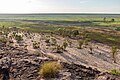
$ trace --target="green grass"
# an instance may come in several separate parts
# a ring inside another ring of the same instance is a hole
[[[89,32],[88,35],[91,40],[94,40],[98,42],[104,43],[110,45],[110,46],[115,45],[120,47],[119,44],[120,46],[120,38],[117,36],[104,33],[94,32]]]
[[[6,28],[15,26],[15,23],[13,22],[9,22],[5,21],[7,22],[0,22],[0,27],[4,27],[3,26]]]
[[[95,22],[93,23],[99,25],[104,26],[108,26],[115,25],[119,25],[120,27],[120,22],[115,22],[117,21],[113,22]]]
[[[79,16],[75,16],[75,15],[73,16],[53,16],[55,17],[51,16],[43,16],[33,17],[35,16],[28,17],[24,17],[23,16],[24,20],[21,18],[16,19],[18,20],[7,20],[7,19],[2,21],[1,19],[0,22],[0,27],[1,29],[4,25],[5,28],[14,27],[22,28],[29,31],[36,32],[48,32],[46,33],[54,32],[60,28],[63,29],[67,29],[65,30],[71,31],[75,29],[82,31],[83,30],[82,28],[86,27],[101,28],[106,26],[108,29],[108,27],[110,28],[114,28],[112,29],[119,27],[120,27],[120,17],[115,17],[115,22],[102,22],[103,21],[103,17],[82,17],[78,15]],[[89,32],[89,38],[93,40],[107,44],[111,46],[111,45],[115,45],[119,46],[120,44],[120,40],[119,36],[117,36],[113,34],[112,35],[105,33],[93,32]],[[88,26],[84,26],[83,24],[83,26],[77,25],[77,24],[73,22],[73,24],[70,24],[72,23],[68,21],[78,21],[76,22],[83,21],[92,21],[92,23],[88,23]],[[42,22],[32,21],[35,20],[55,20],[52,22],[47,22],[49,23]],[[108,20],[109,21],[113,18],[110,17],[106,19]],[[28,20],[33,20],[31,21]],[[66,21],[68,22],[65,22]]]
[[[114,69],[110,71],[110,73],[116,75],[120,75],[120,71],[119,71],[115,69]]]

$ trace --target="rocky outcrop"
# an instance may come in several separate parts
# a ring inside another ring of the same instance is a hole
[[[38,74],[39,68],[42,63],[46,61],[52,61],[53,59],[42,55],[41,57],[42,52],[41,54],[41,52],[33,54],[31,54],[26,50],[20,48],[10,47],[0,47],[0,80],[38,80],[36,79],[41,80],[37,78],[40,76]],[[61,70],[59,74],[59,78],[52,79],[53,80],[120,80],[120,75],[114,75],[107,73],[103,73],[102,72],[102,75],[100,71],[96,69],[92,69],[92,67],[87,67],[79,64],[79,65],[74,63],[68,64],[70,63],[61,62],[60,60],[60,62],[63,66],[63,70]],[[46,79],[46,80],[50,80],[50,79]]]
[[[100,73],[101,72],[96,69],[93,69],[90,67],[87,68],[86,66],[75,64],[71,64],[63,63],[64,67],[67,71],[66,72],[70,73],[69,76],[70,74],[69,78],[76,80],[94,80],[96,76],[96,75]]]
[[[0,72],[2,75],[2,79],[4,80],[8,80],[9,79],[9,75],[11,63],[11,59],[7,57],[3,57],[5,58],[0,59]]]
[[[0,73],[2,76],[0,80],[7,80],[11,79],[16,80],[36,80],[37,76],[38,78],[38,74],[39,68],[41,63],[45,61],[51,60],[53,60],[45,57],[41,57],[40,54],[29,54],[26,50],[22,49],[16,48],[15,49],[6,47],[7,48],[2,49],[4,48],[1,49],[0,54]]]
[[[94,80],[120,80],[120,75],[114,75],[107,72],[103,73],[100,73],[96,79]]]
[[[63,63],[62,62],[64,69],[65,70],[62,70],[60,74],[62,75],[62,78],[58,80],[120,80],[120,75],[114,75],[107,72],[103,72],[103,73],[96,69],[94,69],[91,67],[87,67],[83,65],[74,64],[73,62],[73,64]]]

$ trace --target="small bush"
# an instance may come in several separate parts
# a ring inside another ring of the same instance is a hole
[[[40,44],[35,41],[33,44],[33,48],[36,49],[37,49],[41,46],[38,45]]]
[[[67,38],[67,42],[70,47],[72,46],[72,41],[68,39]]]
[[[57,40],[55,38],[51,38],[51,45],[56,45],[57,44]]]
[[[63,47],[57,44],[55,47],[55,48],[52,49],[55,50],[56,53],[62,53],[63,51]]]
[[[112,51],[112,57],[114,61],[115,64],[116,62],[116,56],[117,50],[117,46],[112,46],[111,53]]]
[[[47,78],[53,78],[57,76],[59,70],[62,69],[62,66],[58,63],[55,61],[51,61],[43,63],[40,67],[39,73],[42,77]]]
[[[74,34],[72,35],[76,37],[76,35],[79,35],[79,30],[74,30],[71,32]]]
[[[78,49],[81,49],[84,42],[83,40],[78,40]]]
[[[22,36],[20,35],[15,35],[15,38],[18,42],[23,40]]]
[[[64,43],[63,41],[62,47],[64,51],[68,45],[69,44],[65,41]]]
[[[88,45],[88,42],[90,42],[90,38],[85,38],[84,43],[86,45]]]
[[[113,69],[113,71],[112,69],[110,73],[116,75],[120,75],[120,71],[119,71],[115,69]]]
[[[114,22],[115,20],[116,19],[111,19],[111,22]]]

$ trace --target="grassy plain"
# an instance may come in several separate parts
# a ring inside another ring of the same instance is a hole
[[[85,30],[89,34],[89,38],[90,38],[95,41],[108,44],[111,45],[115,45],[119,46],[120,44],[120,35],[119,37],[120,32],[115,30],[120,27],[120,15],[77,15],[58,15],[46,15],[48,14],[42,15],[38,15],[38,14],[36,15],[6,15],[0,16],[0,27],[2,27],[4,26],[5,28],[16,27],[31,31],[38,32],[54,32],[58,30],[60,28],[67,30],[79,29],[80,31],[80,32]],[[104,22],[104,18],[106,18],[106,19]],[[113,19],[116,21],[111,21]]]

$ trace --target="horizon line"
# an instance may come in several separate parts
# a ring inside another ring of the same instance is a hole
[[[55,14],[72,14],[70,15],[74,14],[72,15],[77,14],[75,15],[79,14],[77,15],[82,14],[86,14],[87,15],[88,14],[92,14],[90,15],[95,14],[99,14],[97,15],[101,14],[106,15],[112,14],[111,15],[117,14],[115,15],[120,15],[120,12],[116,13],[106,12],[53,12],[55,13],[51,12],[47,12],[49,13],[46,12],[44,13],[0,13],[0,15],[30,15],[34,14],[38,15],[47,14],[52,14],[50,15]]]

